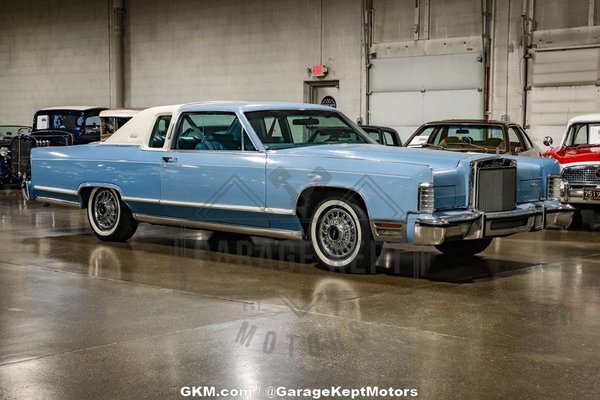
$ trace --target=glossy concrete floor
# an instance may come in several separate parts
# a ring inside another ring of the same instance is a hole
[[[365,276],[347,275],[322,270],[305,257],[302,245],[259,240],[252,256],[207,251],[207,233],[142,225],[130,243],[115,244],[101,243],[89,232],[84,211],[25,204],[16,190],[1,190],[0,195],[0,399],[180,399],[180,387],[194,385],[252,389],[260,399],[268,386],[309,388],[379,386],[416,389],[422,399],[597,399],[600,392],[600,231],[547,231],[497,240],[481,257],[452,260],[428,248],[387,247],[380,261],[380,273]]]

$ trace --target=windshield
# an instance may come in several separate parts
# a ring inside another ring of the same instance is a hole
[[[315,110],[278,110],[276,111],[267,111],[249,112],[245,114],[250,123],[266,149],[273,149],[317,145],[348,143],[376,143],[350,122],[338,112]]]
[[[421,130],[408,141],[407,146],[417,147],[421,146],[454,150],[486,150],[495,151],[498,147],[501,151],[505,151],[506,147],[504,132],[502,126],[486,125],[443,125],[441,126],[428,126]]]
[[[0,126],[0,140],[3,140],[10,139],[22,134],[29,134],[31,130],[31,128],[24,126]]]
[[[84,113],[79,111],[60,111],[54,112],[50,111],[36,114],[33,130],[61,130],[73,133],[77,133],[81,131],[85,121]]]
[[[600,123],[577,123],[579,124],[574,124],[569,128],[568,135],[566,139],[565,145],[571,147],[575,147],[583,145],[600,144]]]

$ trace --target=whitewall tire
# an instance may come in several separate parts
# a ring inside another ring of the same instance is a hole
[[[94,188],[89,197],[87,209],[88,219],[91,227],[95,235],[101,239],[107,241],[124,241],[128,239],[135,233],[138,224],[133,217],[130,210],[121,200],[119,195],[116,190],[107,188]]]
[[[310,220],[309,229],[309,235],[314,255],[319,263],[326,268],[341,270],[347,272],[355,272],[362,273],[375,271],[375,263],[381,251],[381,244],[374,242],[370,229],[369,222],[366,212],[358,205],[351,201],[340,198],[330,198],[322,201],[315,208]]]

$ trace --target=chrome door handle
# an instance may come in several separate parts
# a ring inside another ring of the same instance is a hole
[[[178,161],[177,160],[177,158],[168,156],[163,156],[162,159],[165,163],[174,162]]]

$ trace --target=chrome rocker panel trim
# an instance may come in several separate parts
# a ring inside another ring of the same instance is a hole
[[[77,202],[60,199],[52,198],[48,197],[38,196],[35,200],[43,204],[44,205],[55,205],[68,207],[81,209],[82,207],[81,203]]]
[[[288,230],[267,228],[239,225],[212,222],[196,221],[166,217],[160,217],[143,214],[133,214],[133,217],[139,222],[144,222],[159,225],[175,226],[187,228],[244,234],[248,235],[269,237],[279,239],[284,239],[299,240],[303,239],[303,231],[298,231]]]
[[[39,191],[43,191],[62,194],[73,195],[79,195],[78,191],[74,190],[67,189],[54,187],[43,186],[39,185],[34,185],[34,189]]]

